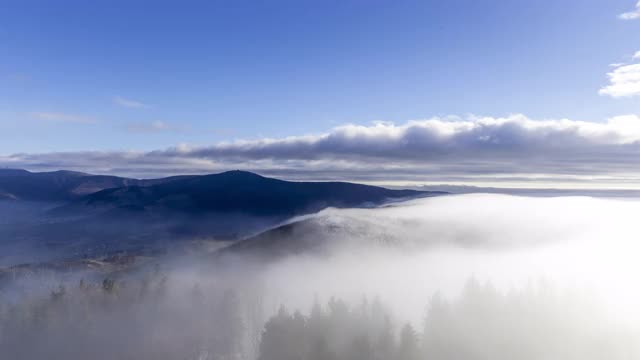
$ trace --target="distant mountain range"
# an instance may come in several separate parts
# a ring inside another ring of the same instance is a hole
[[[113,209],[124,209],[136,211],[150,211],[155,213],[172,212],[197,215],[210,213],[225,214],[243,214],[255,216],[270,216],[287,217],[316,212],[328,207],[356,207],[377,205],[390,200],[432,195],[434,193],[411,190],[392,190],[380,187],[342,182],[293,182],[264,177],[251,172],[241,171],[230,171],[222,173],[168,180],[163,178],[151,184],[125,186],[102,190],[78,199],[64,208],[68,209],[87,208],[108,210]]]
[[[435,195],[439,193],[413,190],[392,190],[380,187],[343,182],[293,182],[264,177],[254,173],[243,171],[232,171],[208,175],[189,175],[143,180],[113,176],[97,175],[68,171],[42,172],[31,172],[24,170],[0,169],[0,198],[17,200],[48,201],[63,203],[56,211],[60,213],[108,211],[121,210],[155,212],[174,212],[186,214],[223,213],[235,213],[259,216],[292,216],[315,212],[328,207],[352,207],[377,205],[389,200]]]
[[[104,175],[96,175],[64,170],[49,172],[32,172],[20,169],[0,169],[0,199],[26,200],[31,201],[58,202],[69,201],[105,189],[132,186],[148,186],[187,178],[191,176],[181,176],[144,180]]]
[[[0,239],[8,239],[0,244],[10,247],[14,241],[37,248],[44,247],[42,253],[64,256],[94,257],[102,254],[154,252],[180,240],[237,240],[244,239],[283,223],[297,216],[314,213],[329,207],[344,208],[377,206],[387,202],[444,194],[440,192],[406,190],[392,190],[380,187],[343,182],[296,182],[279,180],[244,171],[232,171],[208,175],[191,175],[145,180],[62,171],[36,173],[23,170],[0,169],[0,217],[12,216],[17,219],[0,223]],[[35,202],[47,204],[46,211],[35,212],[23,207]],[[21,213],[30,214],[26,219],[16,210],[22,207]],[[0,265],[3,255],[7,251],[0,249]]]
[[[343,182],[293,182],[264,177],[254,173],[243,171],[232,171],[208,175],[188,175],[144,180],[103,175],[95,175],[72,171],[34,172],[18,169],[0,169],[0,199],[61,202],[69,203],[64,208],[69,210],[81,207],[111,209],[116,208],[134,210],[168,210],[189,213],[216,212],[237,212],[258,215],[293,215],[312,212],[328,207],[348,207],[379,204],[387,200],[434,195],[440,192],[408,190],[392,190],[380,187]]]

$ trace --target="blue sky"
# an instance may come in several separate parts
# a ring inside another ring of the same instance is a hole
[[[490,1],[486,0],[416,1],[42,1],[3,1],[0,13],[0,155],[96,150],[155,150],[183,144],[205,146],[236,139],[280,138],[322,133],[342,124],[370,124],[374,121],[389,121],[401,124],[409,120],[472,114],[497,117],[518,113],[533,119],[564,119],[599,122],[618,115],[640,114],[638,96],[614,97],[598,93],[607,83],[612,63],[629,63],[640,48],[640,20],[619,18],[622,13],[634,11],[634,0]]]

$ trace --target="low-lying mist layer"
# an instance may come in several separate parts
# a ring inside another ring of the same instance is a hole
[[[637,261],[636,222],[640,202],[579,197],[533,198],[498,195],[464,195],[423,199],[375,209],[327,210],[289,225],[291,229],[248,240],[250,246],[230,248],[221,255],[182,256],[134,273],[111,273],[100,279],[83,279],[82,272],[73,276],[20,279],[0,291],[0,352],[14,359],[50,358],[55,359],[328,359],[629,359],[638,357],[640,311],[636,310],[640,292],[635,277],[640,271]]]

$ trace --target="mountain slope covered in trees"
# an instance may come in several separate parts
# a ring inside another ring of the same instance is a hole
[[[315,212],[327,207],[348,207],[376,205],[389,200],[434,195],[439,193],[410,190],[392,190],[380,187],[342,182],[294,182],[265,177],[250,172],[240,171],[231,171],[223,173],[191,177],[144,187],[135,185],[103,190],[86,196],[77,201],[72,205],[96,208],[111,208],[163,211],[171,211],[191,214],[212,213],[239,213],[260,216],[292,216]]]
[[[7,222],[0,221],[0,238],[15,240],[0,242],[0,265],[9,266],[34,261],[86,258],[98,258],[124,252],[130,254],[153,253],[184,240],[207,240],[222,241],[243,239],[285,222],[296,216],[313,213],[329,207],[374,207],[389,201],[437,195],[442,193],[407,190],[392,190],[380,187],[342,182],[297,182],[274,179],[243,171],[231,171],[218,174],[195,176],[184,176],[147,180],[140,180],[63,171],[47,173],[33,173],[23,170],[4,170],[0,171],[0,218],[12,218]],[[22,211],[23,217],[14,210],[20,207],[27,207],[33,202],[20,200],[49,201],[45,210]],[[15,256],[13,249],[19,246],[23,255]]]

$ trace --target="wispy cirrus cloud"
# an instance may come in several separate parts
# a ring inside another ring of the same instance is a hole
[[[632,63],[628,63],[612,64],[613,70],[607,74],[610,83],[599,90],[599,95],[607,95],[616,98],[640,96],[640,62],[634,62]],[[640,50],[632,56],[632,60],[640,60]]]
[[[631,20],[640,19],[640,1],[637,1],[635,9],[628,12],[623,13],[619,15],[619,18],[625,20]]]
[[[29,114],[34,118],[44,121],[55,122],[67,123],[88,124],[92,124],[97,123],[97,119],[93,117],[82,115],[64,113],[54,112],[33,112]]]
[[[119,96],[114,96],[113,101],[116,105],[127,108],[148,108],[151,106],[150,105],[142,102],[126,98]]]
[[[151,122],[137,122],[131,123],[126,125],[126,130],[133,133],[150,133],[173,132],[180,132],[184,130],[184,128],[169,123],[164,121],[153,121]]]
[[[599,123],[564,119],[534,120],[519,114],[506,117],[434,118],[407,122],[403,124],[379,123],[368,125],[347,125],[336,127],[325,133],[277,138],[267,138],[226,142],[204,147],[181,146],[145,152],[77,152],[33,154],[16,154],[0,157],[0,166],[22,167],[34,170],[67,169],[148,177],[181,173],[195,173],[214,172],[239,168],[288,177],[357,180],[467,181],[480,178],[498,180],[519,179],[561,181],[569,179],[591,183],[596,179],[636,184],[640,178],[640,115],[618,116]]]

